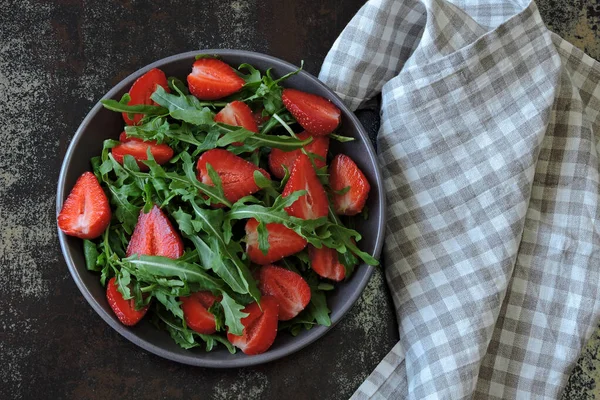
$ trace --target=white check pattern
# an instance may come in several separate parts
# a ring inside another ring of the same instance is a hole
[[[370,0],[349,23],[327,56],[319,77],[355,110],[375,95],[382,93],[381,126],[378,136],[379,161],[383,172],[389,210],[385,253],[387,282],[391,290],[399,322],[400,341],[352,397],[358,399],[558,398],[582,347],[600,318],[600,253],[598,137],[600,106],[600,64],[546,29],[534,3],[458,0],[453,3],[442,0]]]

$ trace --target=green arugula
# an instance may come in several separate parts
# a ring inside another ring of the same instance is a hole
[[[84,241],[84,255],[87,269],[99,272],[103,286],[114,276],[118,290],[125,299],[133,299],[136,309],[150,306],[150,319],[157,327],[168,332],[175,342],[183,348],[203,347],[207,352],[220,344],[234,354],[235,350],[223,334],[227,331],[240,336],[244,330],[241,320],[249,315],[243,311],[249,303],[261,300],[250,262],[244,251],[244,225],[250,217],[260,222],[257,229],[259,248],[265,254],[269,249],[267,224],[280,223],[293,230],[317,248],[324,246],[335,249],[348,277],[360,261],[377,266],[377,260],[357,247],[362,236],[350,225],[346,227],[330,208],[329,216],[313,220],[305,220],[290,216],[284,210],[307,192],[299,190],[283,198],[281,194],[289,177],[289,170],[281,181],[271,180],[257,170],[253,178],[260,191],[232,203],[227,198],[220,178],[211,165],[207,165],[207,172],[213,184],[209,185],[197,180],[196,162],[200,153],[217,148],[227,149],[262,168],[267,168],[268,153],[274,148],[286,151],[300,149],[314,161],[318,156],[303,149],[312,139],[299,140],[294,131],[295,119],[285,108],[281,99],[283,81],[300,72],[302,68],[276,79],[271,69],[263,73],[249,64],[241,64],[236,72],[245,82],[241,91],[220,101],[201,101],[191,95],[184,82],[174,77],[168,77],[169,92],[158,85],[151,98],[157,105],[129,105],[130,97],[126,94],[119,101],[108,99],[100,101],[108,109],[120,113],[145,115],[139,124],[125,127],[126,136],[168,144],[176,155],[166,164],[158,165],[149,150],[142,170],[134,158],[126,155],[122,165],[111,155],[111,149],[120,144],[115,140],[105,140],[101,155],[91,159],[93,170],[109,199],[113,212],[110,225],[99,239]],[[186,248],[182,257],[176,260],[157,256],[136,255],[126,258],[126,250],[141,212],[147,212],[156,204],[166,212],[183,238]],[[331,326],[326,293],[334,289],[333,285],[320,279],[310,267],[309,253],[305,250],[283,260],[278,264],[302,275],[311,288],[311,300],[308,307],[294,319],[280,323],[280,328],[295,335],[316,325]],[[215,317],[217,332],[213,335],[198,334],[187,327],[179,298],[201,290],[208,290],[220,298],[209,310]],[[244,101],[255,111],[261,111],[266,120],[258,133],[214,121],[215,113],[232,100]],[[327,168],[317,169],[317,174],[323,185],[328,185]],[[344,142],[354,139],[332,133],[332,139]]]

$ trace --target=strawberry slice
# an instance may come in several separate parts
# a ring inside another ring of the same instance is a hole
[[[266,178],[270,179],[270,175],[265,171],[254,164],[224,149],[215,149],[204,152],[197,161],[197,180],[208,185],[214,185],[208,174],[206,165],[210,164],[220,177],[222,183],[224,194],[228,201],[233,203],[243,197],[254,193],[260,190],[254,180],[254,171],[260,171]]]
[[[229,125],[242,127],[248,130],[256,133],[258,132],[258,128],[250,107],[243,102],[239,101],[234,101],[229,103],[220,111],[215,116],[214,121],[224,123]]]
[[[362,211],[368,197],[370,189],[370,185],[362,171],[357,166],[351,158],[343,154],[339,154],[334,157],[329,167],[329,172],[330,176],[329,183],[332,190],[334,191],[333,196],[334,209],[337,214],[348,215],[355,215]],[[349,186],[351,189],[344,194],[335,193],[343,190]]]
[[[107,301],[115,314],[122,324],[128,326],[132,326],[136,324],[141,320],[148,310],[149,306],[148,305],[139,310],[135,310],[135,303],[134,299],[125,300],[122,295],[117,289],[116,278],[114,277],[109,280],[106,293]]]
[[[129,92],[130,98],[128,105],[155,105],[156,103],[150,98],[156,89],[157,86],[162,86],[166,92],[170,92],[170,91],[165,73],[159,69],[155,68],[149,71],[137,79],[132,86]],[[123,119],[127,125],[136,125],[145,116],[142,114],[134,114],[133,121],[128,117],[128,113],[122,113]]]
[[[215,59],[206,58],[195,61],[193,65],[192,72],[188,75],[187,80],[190,92],[199,99],[204,100],[214,100],[219,99],[237,92],[244,86],[245,82],[230,66],[222,61]]]
[[[108,200],[95,175],[90,172],[86,172],[79,177],[64,203],[62,208],[57,218],[58,226],[65,234],[78,237],[84,239],[92,239],[101,235],[108,226],[111,218],[111,212]]]
[[[285,174],[284,165],[290,172],[295,161],[302,152],[300,149],[289,151],[284,151],[279,149],[273,148],[269,156],[269,168],[272,174],[279,179],[284,178]],[[304,147],[307,152],[315,154],[323,158],[316,157],[313,159],[317,168],[323,168],[326,164],[325,158],[326,159],[329,146],[329,136],[313,136],[309,133],[305,131],[297,135],[300,140],[305,140],[308,138],[312,137],[313,141]]]
[[[145,213],[141,210],[138,220],[126,251],[126,256],[128,257],[134,254],[140,255],[161,256],[176,259],[182,256],[184,251],[184,246],[181,237],[173,227],[167,216],[155,204],[149,213]]]
[[[258,288],[263,296],[273,296],[279,302],[279,320],[284,321],[292,319],[300,313],[307,306],[310,301],[311,295],[310,288],[306,281],[298,274],[292,271],[272,265],[267,265],[260,268],[257,278],[258,282]]]
[[[257,264],[265,265],[294,254],[302,250],[307,244],[306,240],[293,231],[282,224],[274,223],[265,224],[268,234],[269,248],[266,255],[259,249],[258,236],[257,228],[260,223],[255,219],[249,219],[246,224],[245,228],[246,234],[246,251],[251,261]]]
[[[262,296],[260,306],[255,302],[248,305],[242,311],[250,315],[240,320],[244,327],[241,337],[230,333],[227,334],[227,339],[235,346],[239,348],[247,355],[256,355],[264,352],[270,348],[274,341],[277,334],[277,330],[279,307],[277,300],[273,297],[269,296]]]
[[[342,281],[345,277],[345,273],[346,273],[344,265],[339,262],[338,258],[338,254],[336,250],[323,246],[319,249],[311,245],[308,246],[308,251],[312,269],[320,276],[335,281]]]
[[[164,164],[170,160],[174,155],[174,151],[166,144],[159,144],[155,141],[143,141],[142,139],[133,137],[129,138],[124,131],[119,137],[121,143],[113,148],[111,150],[114,158],[118,163],[123,164],[124,155],[130,155],[134,157],[141,171],[147,171],[148,167],[142,163],[142,160],[147,160],[147,149],[149,148],[156,162],[160,165]]]
[[[341,113],[340,109],[327,99],[317,95],[304,92],[294,89],[284,89],[282,95],[282,100],[286,108],[294,117],[303,128],[314,135],[326,135],[334,131],[340,123],[341,119]]]
[[[186,324],[193,330],[202,334],[212,334],[216,332],[215,316],[207,310],[219,299],[209,291],[200,291],[184,297],[179,297],[182,303],[181,307],[183,311]]]
[[[294,163],[290,177],[282,193],[282,197],[286,197],[294,192],[300,190],[305,190],[308,192],[297,199],[293,204],[285,209],[289,215],[304,219],[315,219],[327,216],[329,205],[327,195],[317,176],[317,175],[307,155],[301,153]]]

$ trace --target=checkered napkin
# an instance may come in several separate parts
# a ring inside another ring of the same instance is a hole
[[[381,92],[382,101],[378,148],[389,210],[385,251],[385,272],[398,316],[400,340],[353,396],[358,399],[558,398],[582,347],[600,317],[600,230],[598,142],[600,102],[600,64],[547,30],[534,3],[521,4],[517,1],[369,0],[349,23],[327,56],[319,76],[354,110]]]

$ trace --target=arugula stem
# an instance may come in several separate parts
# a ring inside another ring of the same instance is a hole
[[[277,113],[274,113],[272,117],[280,123],[292,137],[298,139],[296,135],[286,122],[281,119]]]
[[[141,292],[144,293],[153,291],[157,286],[156,284],[152,284],[150,285],[140,289]]]

